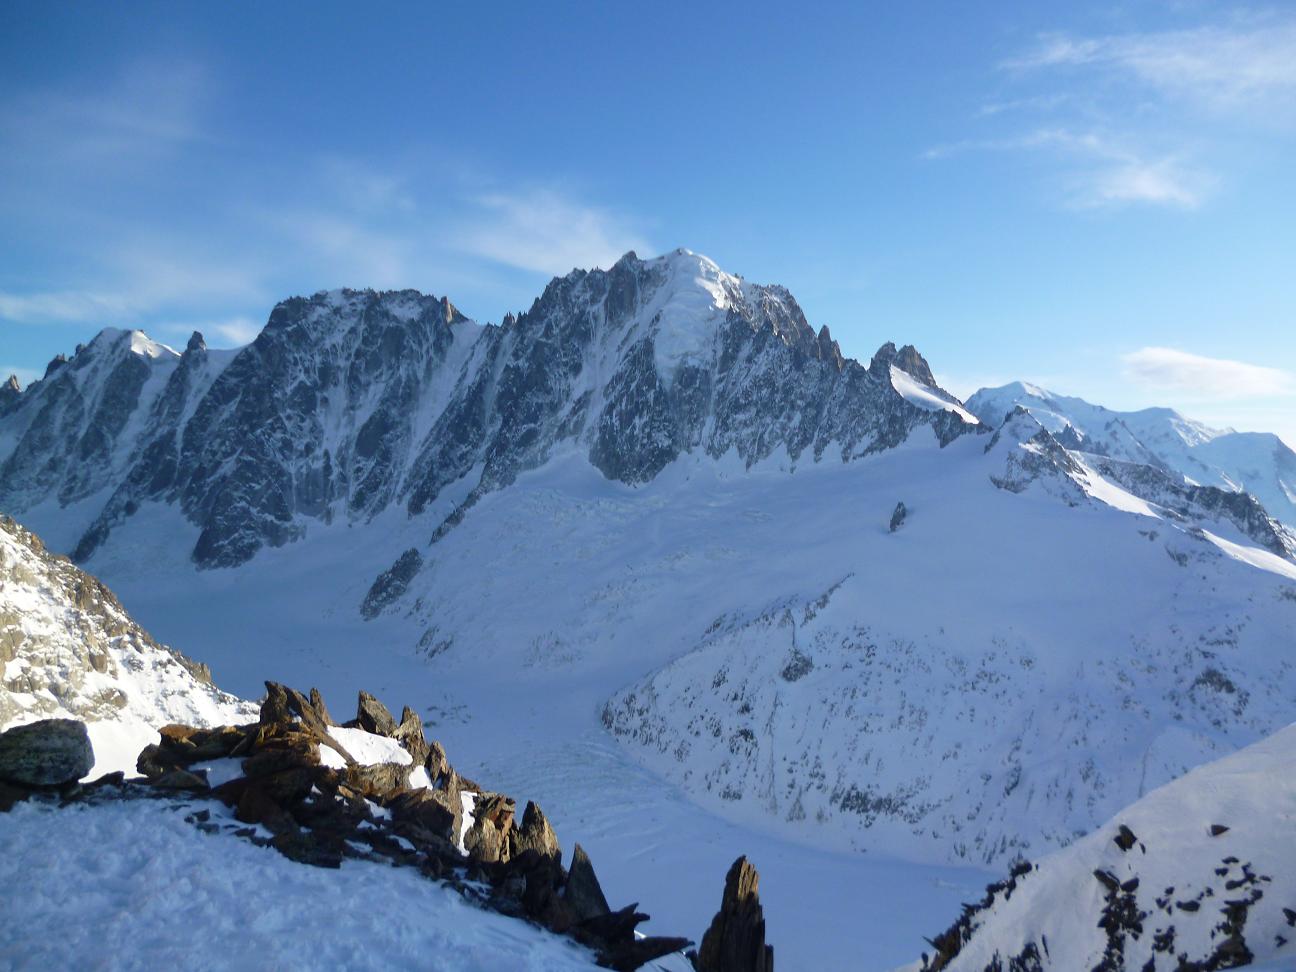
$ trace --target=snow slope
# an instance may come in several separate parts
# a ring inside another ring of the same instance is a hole
[[[1089,836],[1044,859],[970,917],[961,950],[945,968],[952,972],[977,972],[1004,967],[1024,953],[1033,953],[1039,963],[1029,968],[1065,970],[1096,967],[1150,971],[1179,969],[1182,961],[1207,963],[1222,947],[1235,929],[1249,958],[1277,969],[1296,968],[1296,725],[1236,753],[1196,769],[1124,808]],[[1100,928],[1100,921],[1115,899],[1127,920]],[[1116,841],[1125,826],[1135,842],[1126,850]],[[1110,878],[1124,887],[1113,891]]]
[[[0,883],[5,921],[0,937],[0,965],[14,970],[100,967],[126,970],[177,968],[210,970],[343,968],[375,971],[403,967],[460,972],[505,972],[597,969],[590,952],[529,924],[474,907],[448,887],[410,870],[348,859],[338,871],[306,866],[232,835],[204,833],[183,819],[189,807],[150,800],[99,805],[76,804],[61,809],[29,802],[0,817]],[[211,812],[220,807],[204,800],[201,807]]]
[[[1029,383],[1015,382],[1001,387],[981,389],[967,400],[966,407],[984,422],[996,427],[1015,406],[1024,407],[1052,432],[1060,433],[1069,426],[1079,439],[1068,444],[1085,451],[1170,470],[1191,482],[1234,491],[1244,490],[1255,496],[1271,515],[1296,530],[1296,454],[1275,435],[1214,429],[1191,420],[1170,409],[1152,408],[1134,412],[1118,412],[1072,397],[1057,395]]]
[[[1296,685],[1288,660],[1296,617],[1291,563],[1262,553],[1228,521],[1184,522],[1144,502],[1138,514],[1109,506],[1122,490],[1069,459],[1040,432],[1023,440],[964,437],[942,449],[931,435],[853,463],[798,469],[685,460],[637,490],[606,480],[571,453],[481,501],[457,528],[428,546],[406,592],[366,625],[352,613],[395,543],[411,543],[411,524],[401,516],[375,520],[364,532],[338,525],[311,542],[308,560],[292,546],[264,553],[241,571],[165,579],[128,576],[156,539],[130,528],[93,560],[157,629],[213,659],[234,686],[254,691],[263,677],[310,682],[315,663],[364,685],[380,642],[427,661],[400,682],[442,709],[451,688],[464,693],[461,734],[471,737],[490,719],[519,720],[497,702],[505,672],[525,698],[556,679],[564,694],[529,704],[573,709],[554,726],[590,727],[602,714],[630,752],[725,818],[819,845],[897,852],[928,862],[997,863],[1020,851],[1039,853],[1090,829],[1144,790],[1285,724]],[[897,500],[911,511],[899,533],[886,528]],[[156,508],[145,515],[168,533],[181,529]],[[486,762],[503,757],[476,743]]]

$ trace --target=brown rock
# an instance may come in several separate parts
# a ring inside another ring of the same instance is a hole
[[[357,720],[359,727],[369,732],[388,737],[393,736],[397,727],[396,722],[387,707],[372,695],[364,691],[360,691],[358,699]]]
[[[698,972],[773,972],[773,948],[765,943],[765,923],[758,895],[759,875],[745,857],[739,857],[728,871],[721,907],[703,938],[695,963]]]
[[[599,965],[621,972],[631,972],[652,961],[683,950],[692,944],[688,939],[653,936],[619,943],[600,950],[597,957]]]
[[[174,769],[150,781],[153,786],[164,789],[206,791],[209,787],[205,779],[185,769]]]
[[[403,710],[400,724],[396,729],[393,735],[411,755],[414,766],[425,765],[430,752],[430,747],[425,738],[421,721],[416,714],[410,707],[406,706]]]
[[[439,742],[435,741],[430,742],[429,752],[424,762],[426,771],[434,787],[439,786],[452,771],[444,749]]]
[[[336,725],[323,699],[321,694],[317,688],[312,687],[310,691],[309,700],[311,705],[320,719],[327,725]]]
[[[290,815],[263,789],[258,784],[248,783],[243,789],[237,805],[235,814],[237,819],[246,823],[261,823],[276,835],[294,832],[297,828]]]
[[[537,805],[529,801],[526,806],[520,828],[514,828],[510,833],[510,857],[518,857],[527,850],[533,850],[546,857],[561,861],[562,852],[556,835],[544,814]]]
[[[364,765],[349,765],[342,773],[342,779],[349,788],[376,802],[382,802],[409,788],[410,766],[391,763]]]

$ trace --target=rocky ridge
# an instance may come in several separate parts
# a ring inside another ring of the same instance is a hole
[[[1151,469],[1146,475],[1160,474],[1181,488],[1208,487],[1231,493],[1250,493],[1264,508],[1264,512],[1290,529],[1296,529],[1296,453],[1276,435],[1216,429],[1191,420],[1168,408],[1151,408],[1133,412],[1111,410],[1074,397],[1062,396],[1030,384],[1018,382],[1000,387],[981,389],[968,399],[966,408],[994,428],[1016,407],[1025,409],[1067,448],[1089,457]]]
[[[197,334],[180,354],[135,332],[107,331],[23,391],[0,419],[0,507],[17,514],[54,496],[62,507],[86,500],[91,511],[75,553],[84,560],[146,502],[175,505],[199,531],[191,556],[202,567],[237,566],[262,548],[300,540],[311,521],[365,521],[393,505],[416,515],[432,509],[443,530],[455,525],[478,498],[572,445],[611,480],[645,483],[683,453],[737,454],[748,466],[781,452],[792,461],[848,460],[896,446],[919,426],[931,426],[942,443],[973,427],[951,413],[915,407],[896,391],[884,370],[846,359],[825,327],[815,333],[786,289],[756,285],[725,273],[704,257],[681,250],[648,261],[629,253],[608,270],[578,271],[552,281],[529,310],[498,325],[478,326],[445,300],[412,292],[337,291],[280,302],[255,342],[236,352],[211,352]],[[879,353],[931,383],[930,371],[915,350],[886,345]]]
[[[181,719],[208,724],[248,715],[253,709],[214,686],[209,668],[156,641],[130,617],[110,588],[63,557],[47,550],[38,536],[0,513],[0,727],[39,718],[62,717],[89,722],[94,732],[102,724],[128,725],[149,734],[152,726]]]
[[[0,733],[0,810],[20,801],[54,794],[65,803],[147,798],[186,799],[194,810],[186,819],[203,832],[229,831],[304,864],[336,868],[347,858],[386,862],[450,884],[472,903],[570,937],[595,952],[599,966],[628,971],[687,948],[688,939],[637,935],[634,928],[648,918],[632,904],[614,911],[608,904],[588,854],[577,843],[565,869],[559,840],[539,806],[528,803],[518,823],[513,798],[485,790],[453,769],[441,745],[424,737],[422,724],[408,707],[399,721],[373,696],[360,692],[355,719],[337,726],[317,690],[306,695],[269,681],[258,723],[210,728],[169,725],[138,755],[136,779],[117,772],[83,785],[77,781],[89,764],[89,741],[80,722],[49,720]],[[709,972],[771,972],[773,952],[765,945],[754,871],[744,858],[734,863],[721,912],[704,942],[700,969]],[[726,944],[723,959],[716,959],[716,928],[729,928],[724,941],[754,942],[760,959],[744,960]],[[79,730],[84,760],[68,759],[67,729]],[[732,886],[738,871],[743,875],[740,894]],[[353,756],[343,741],[370,758]]]

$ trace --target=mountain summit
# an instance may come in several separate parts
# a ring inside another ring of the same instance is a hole
[[[976,424],[937,388],[923,357],[909,346],[894,355],[898,374],[922,385],[921,396],[899,390],[889,370],[845,359],[825,327],[816,333],[786,289],[749,283],[682,248],[652,260],[628,253],[607,270],[577,271],[553,280],[528,311],[499,325],[480,325],[464,317],[448,300],[410,291],[331,291],[280,302],[256,341],[236,352],[211,352],[197,334],[180,354],[137,333],[107,330],[14,402],[0,429],[0,504],[17,512],[50,498],[94,510],[75,549],[79,560],[88,557],[146,501],[174,505],[201,531],[191,555],[201,567],[230,566],[302,536],[311,522],[343,517],[362,522],[395,505],[415,515],[434,508],[452,526],[478,499],[566,448],[578,448],[607,478],[632,485],[648,482],[683,453],[734,454],[748,467],[779,453],[791,462],[850,460],[896,446],[916,428],[928,425],[943,444]]]

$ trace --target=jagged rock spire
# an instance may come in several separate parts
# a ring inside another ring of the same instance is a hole
[[[765,923],[758,895],[759,875],[746,857],[742,856],[735,861],[728,872],[721,907],[704,936],[693,965],[700,972],[774,972],[773,947],[765,943]]]
[[[888,341],[881,346],[870,363],[869,371],[877,377],[884,378],[889,377],[888,368],[893,365],[929,387],[938,388],[936,381],[927,362],[913,345],[906,345],[897,350],[893,342]]]
[[[10,374],[6,382],[0,386],[0,411],[2,411],[8,406],[18,400],[22,393],[21,385],[16,375]]]

